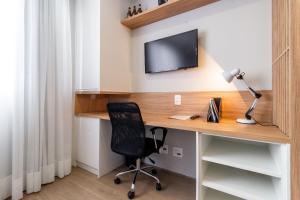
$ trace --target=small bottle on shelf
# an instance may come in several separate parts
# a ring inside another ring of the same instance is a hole
[[[131,7],[128,7],[127,18],[132,17]]]
[[[136,6],[133,7],[132,16],[139,14],[137,12]]]
[[[143,12],[141,5],[140,3],[139,6],[137,13],[139,14]]]

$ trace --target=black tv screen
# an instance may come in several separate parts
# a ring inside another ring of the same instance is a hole
[[[168,37],[150,42],[144,43],[145,51],[145,73],[154,73],[170,71],[189,68],[198,67],[198,30],[194,30]]]

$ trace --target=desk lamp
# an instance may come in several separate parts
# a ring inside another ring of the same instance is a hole
[[[244,79],[245,74],[244,72],[240,72],[240,69],[233,69],[232,71],[228,72],[223,72],[223,76],[225,80],[229,83],[231,83],[235,77],[239,80],[243,81],[244,83],[247,87],[250,92],[255,98],[254,102],[252,104],[245,114],[245,119],[237,119],[238,124],[239,123],[246,124],[256,124],[256,121],[252,118],[251,114],[252,114],[258,102],[258,100],[263,96],[250,87]]]

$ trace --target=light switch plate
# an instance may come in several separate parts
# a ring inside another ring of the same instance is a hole
[[[181,95],[175,95],[174,98],[174,104],[177,105],[181,105]]]

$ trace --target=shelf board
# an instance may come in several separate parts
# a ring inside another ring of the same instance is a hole
[[[207,187],[205,194],[204,200],[242,200],[241,198],[237,197],[221,192],[211,189],[208,189]]]
[[[105,91],[89,90],[78,90],[74,92],[76,93],[74,94],[85,95],[130,95],[130,93],[128,92],[112,91]]]
[[[204,177],[202,184],[204,186],[213,189],[235,196],[245,199],[258,200],[274,200],[278,199],[276,196],[276,192],[273,185],[272,178],[268,176],[258,174],[224,166],[215,164],[213,165],[209,165]]]
[[[224,140],[220,139],[213,139],[210,145],[208,146],[203,155],[202,160],[229,166],[263,174],[280,178],[281,177],[281,173],[272,157],[267,145],[257,145]]]
[[[109,116],[108,113],[104,112],[91,112],[89,113],[79,113],[75,115],[78,117],[92,118],[96,118],[104,120],[109,120]]]
[[[215,2],[220,0],[169,0],[168,2],[160,6],[147,10],[142,13],[129,18],[123,20],[121,23],[131,29],[139,28],[140,27],[159,21],[179,14],[198,8]]]
[[[276,127],[271,127],[253,126],[237,124],[235,120],[226,119],[222,119],[219,124],[212,123],[208,123],[205,118],[202,118],[194,120],[181,120],[169,119],[169,115],[161,115],[145,113],[142,113],[145,125],[166,127],[166,128],[183,130],[195,132],[199,132],[219,136],[231,137],[235,138],[251,140],[266,142],[277,143],[290,143],[289,138],[285,135]],[[76,113],[76,116],[81,117],[85,117],[98,118],[104,120],[109,120],[109,116],[107,112],[91,112],[85,113],[79,112],[81,113]]]

